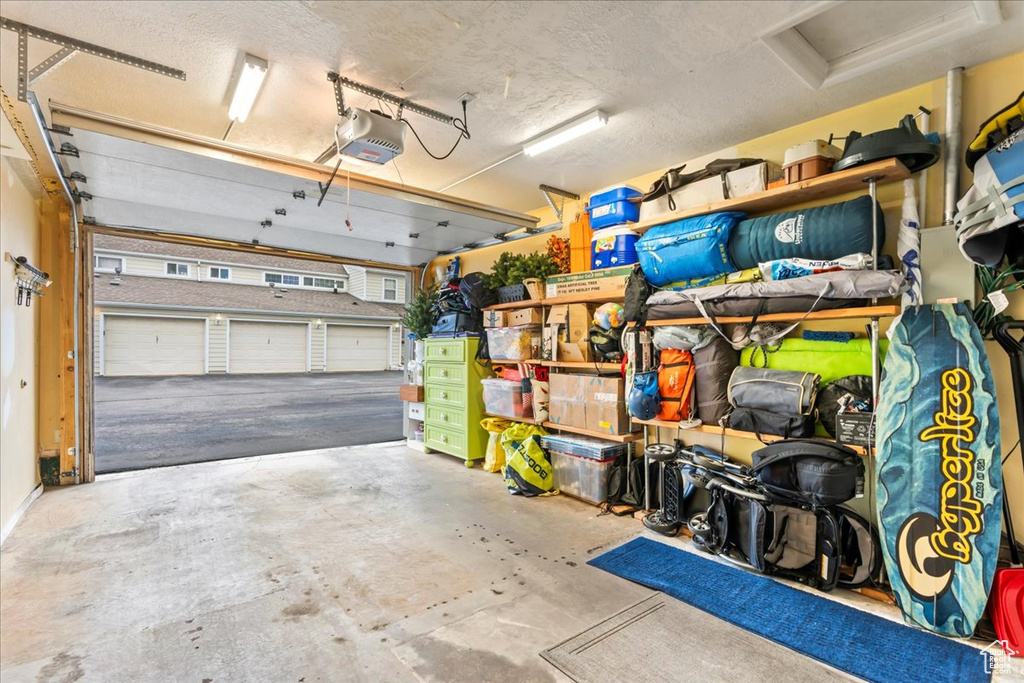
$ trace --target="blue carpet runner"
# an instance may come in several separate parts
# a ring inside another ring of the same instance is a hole
[[[785,585],[771,578],[702,558],[692,553],[644,538],[638,538],[587,562],[592,566],[672,596],[726,621],[855,676],[871,681],[900,683],[939,682],[961,683],[988,682],[991,677],[986,671],[987,655],[980,650],[957,641],[903,625]]]

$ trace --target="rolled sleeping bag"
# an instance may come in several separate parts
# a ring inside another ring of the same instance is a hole
[[[728,390],[729,380],[733,371],[739,364],[739,353],[721,337],[715,335],[711,342],[692,353],[695,366],[695,390],[697,405],[697,416],[705,425],[716,425],[731,409],[728,398]]]
[[[727,274],[737,270],[730,261],[728,246],[731,230],[746,215],[739,212],[720,212],[676,221],[651,227],[636,244],[638,260],[649,283],[659,288],[674,282]]]
[[[761,263],[788,258],[819,259],[836,259],[849,254],[861,252],[870,254],[872,250],[872,200],[866,195],[845,202],[742,220],[732,229],[728,244],[729,258],[737,269],[755,268]],[[878,219],[878,249],[883,247],[885,235],[884,218],[880,207],[876,202],[874,206]]]

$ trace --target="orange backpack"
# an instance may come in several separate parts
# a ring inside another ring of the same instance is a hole
[[[691,352],[674,349],[663,349],[660,353],[660,365],[658,373],[658,388],[661,404],[658,420],[679,421],[691,419],[691,401],[695,376],[695,367]]]

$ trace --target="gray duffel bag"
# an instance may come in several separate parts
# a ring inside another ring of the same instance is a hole
[[[766,410],[775,413],[791,415],[809,415],[815,404],[820,377],[817,373],[768,369],[740,366],[735,368],[729,380],[728,393],[728,400],[733,407]]]

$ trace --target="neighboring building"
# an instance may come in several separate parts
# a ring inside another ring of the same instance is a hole
[[[307,260],[102,235],[95,235],[95,373],[102,376],[359,371],[384,370],[401,367],[403,331],[399,322],[406,302],[407,280],[406,273]]]

